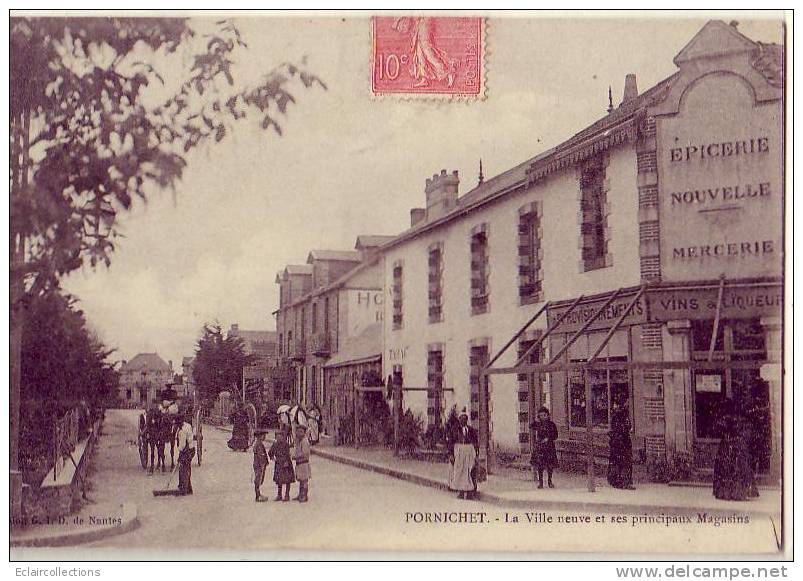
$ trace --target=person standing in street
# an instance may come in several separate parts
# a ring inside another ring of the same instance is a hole
[[[274,459],[274,472],[273,479],[277,486],[277,492],[276,501],[290,501],[290,485],[295,481],[295,477],[288,439],[289,434],[287,426],[282,425],[281,429],[276,434],[276,438],[268,453],[269,458]]]
[[[177,495],[189,495],[193,494],[193,490],[191,480],[191,463],[196,451],[193,436],[193,429],[189,418],[185,417],[180,429],[177,434],[177,447],[179,451],[178,463],[179,477]]]
[[[307,427],[301,424],[296,427],[294,452],[295,468],[295,475],[299,483],[299,495],[294,499],[303,504],[308,501],[309,481],[311,476],[310,457],[310,444],[307,435]]]
[[[255,441],[253,447],[254,456],[253,463],[253,479],[255,494],[255,502],[263,502],[269,499],[261,495],[260,491],[260,487],[264,481],[265,474],[269,461],[268,455],[264,443],[267,430],[258,428],[255,432]]]
[[[465,410],[459,416],[460,425],[453,437],[450,453],[451,472],[449,482],[450,489],[458,492],[458,498],[472,499],[477,497],[476,467],[479,450],[477,431],[468,424],[468,416]]]
[[[538,409],[537,420],[531,423],[530,427],[533,435],[533,450],[531,456],[531,463],[537,472],[539,483],[538,488],[543,489],[543,483],[544,470],[546,469],[548,479],[547,483],[549,488],[555,488],[552,479],[554,469],[557,465],[557,457],[555,443],[558,436],[557,425],[551,420],[549,411],[545,406]]]
[[[609,433],[609,459],[607,479],[611,487],[628,490],[635,490],[633,483],[632,456],[632,442],[630,433],[631,427],[627,403],[624,398],[621,402],[614,402]]]

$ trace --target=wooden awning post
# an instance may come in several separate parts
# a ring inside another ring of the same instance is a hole
[[[402,404],[401,400],[402,392],[400,383],[395,377],[392,379],[393,399],[394,433],[394,455],[398,457],[399,451],[399,441],[400,419]]]
[[[356,385],[353,386],[354,398],[354,411],[353,415],[354,419],[354,446],[355,448],[359,447],[359,410],[360,406],[359,397],[359,391]]]
[[[562,313],[554,323],[548,327],[547,331],[542,335],[519,357],[514,365],[515,368],[528,358],[530,354],[543,343],[560,324],[575,308],[583,298],[583,295],[581,295],[575,299],[566,311]]]
[[[588,491],[593,493],[596,489],[595,480],[594,446],[593,423],[592,395],[591,390],[591,384],[588,370],[582,369],[582,378],[584,383],[586,410],[586,428],[587,450],[587,463]]]
[[[713,359],[721,316],[724,291],[725,281],[725,276],[721,274],[719,282],[718,296],[714,322],[711,339],[709,344],[708,359],[710,363]]]
[[[529,327],[535,320],[539,318],[542,313],[546,311],[550,304],[549,302],[545,302],[538,312],[529,319],[525,325],[521,327],[517,333],[493,356],[486,366],[487,367],[491,367],[506,351]]]

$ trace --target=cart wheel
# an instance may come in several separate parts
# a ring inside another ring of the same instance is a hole
[[[147,444],[144,439],[142,434],[139,434],[137,444],[142,468],[146,470],[148,461],[147,450]]]

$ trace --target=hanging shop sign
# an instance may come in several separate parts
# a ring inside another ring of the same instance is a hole
[[[647,294],[648,310],[648,317],[651,322],[662,322],[681,319],[713,319],[716,315],[719,289],[715,286],[694,288],[668,288],[650,289]],[[783,286],[779,283],[753,286],[725,286],[723,290],[721,318],[742,318],[766,316],[781,316],[783,301]]]
[[[588,321],[592,319],[597,311],[604,306],[610,295],[592,300],[581,302],[571,310],[555,329],[553,333],[572,333],[582,328]],[[608,329],[613,326],[626,310],[633,299],[636,291],[620,296],[606,307],[587,329],[589,331],[603,329]],[[641,297],[634,305],[622,322],[623,326],[635,325],[645,323],[647,311],[644,297]],[[547,308],[547,322],[550,327],[567,311],[571,308],[571,304],[564,304]]]
[[[722,378],[720,374],[697,374],[695,378],[695,386],[696,392],[715,393],[721,393],[722,389]]]

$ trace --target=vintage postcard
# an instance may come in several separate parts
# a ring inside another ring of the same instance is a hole
[[[345,554],[376,558],[518,557],[782,559],[791,551],[791,426],[787,266],[792,257],[785,211],[792,166],[787,164],[790,32],[785,12],[552,13],[548,12],[79,13],[13,12],[10,17],[10,555],[12,560],[337,558]]]

